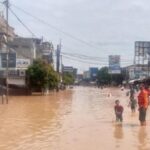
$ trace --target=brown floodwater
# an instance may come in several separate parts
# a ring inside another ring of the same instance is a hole
[[[132,114],[128,106],[128,97],[125,96],[127,92],[116,89],[106,89],[102,90],[95,88],[79,87],[66,91],[62,91],[58,93],[52,93],[48,96],[39,96],[39,95],[23,97],[10,97],[9,104],[0,105],[0,150],[118,150],[150,150],[150,116],[148,111],[147,119],[148,125],[145,127],[140,127],[138,119],[138,111],[134,114]],[[119,98],[125,109],[124,114],[124,121],[122,126],[115,123],[115,119],[113,107],[114,107],[114,101]],[[112,93],[112,97],[108,97],[108,93]]]

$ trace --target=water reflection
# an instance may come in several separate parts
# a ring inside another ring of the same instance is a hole
[[[124,135],[123,130],[123,125],[122,124],[118,124],[118,126],[116,123],[114,133],[114,137],[115,139],[119,139],[119,140],[123,139]]]
[[[139,146],[139,150],[144,150],[146,147],[147,143],[146,139],[147,141],[147,132],[145,127],[140,127],[139,130],[138,134]]]

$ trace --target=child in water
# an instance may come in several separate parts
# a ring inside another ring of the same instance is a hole
[[[123,115],[123,110],[124,110],[123,106],[120,105],[120,101],[118,100],[116,100],[115,102],[114,111],[115,109],[116,121],[118,122],[122,122],[123,120],[122,113]]]
[[[137,105],[137,102],[135,98],[133,97],[134,98],[130,98],[129,107],[130,105],[132,113],[134,113],[136,109]]]

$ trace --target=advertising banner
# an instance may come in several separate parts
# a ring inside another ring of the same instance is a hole
[[[120,62],[120,55],[110,55],[109,58],[109,74],[120,74],[121,73]]]
[[[16,62],[16,68],[28,68],[30,64],[30,59],[17,59]]]
[[[150,55],[150,42],[146,41],[139,41],[135,42],[135,44],[136,56],[142,56],[143,57],[147,55],[147,54]]]

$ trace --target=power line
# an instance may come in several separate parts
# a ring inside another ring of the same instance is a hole
[[[75,58],[72,58],[64,55],[62,55],[63,57],[67,59],[72,60],[72,61],[77,61],[77,62],[85,63],[85,64],[94,64],[94,65],[106,65],[106,64],[94,63],[94,62],[90,62],[90,61],[83,61],[83,60],[80,60]],[[108,65],[108,64],[107,65]]]
[[[77,54],[74,54],[61,52],[61,54],[62,54],[66,56],[73,57],[84,60],[96,61],[101,62],[108,62],[108,58],[96,57],[89,56]],[[126,63],[130,63],[132,62],[128,60],[124,60],[120,62]]]
[[[64,31],[62,31],[62,30],[47,22],[46,21],[35,16],[23,9],[18,7],[18,6],[15,5],[11,3],[11,5],[21,11],[25,14],[33,18],[41,23],[42,23],[55,30],[58,32],[59,32],[71,38],[72,39],[73,39],[81,43],[90,47],[98,49],[100,47],[95,46],[91,44],[90,43],[90,42],[85,41],[71,34]]]
[[[52,25],[37,17],[22,9],[18,7],[13,4],[11,5],[20,10],[31,17],[46,25],[50,27],[51,28],[55,29],[55,30],[60,32],[64,34],[65,35],[66,35],[75,40],[80,41],[80,42],[85,44],[91,47],[94,47],[95,49],[95,46],[90,44],[89,43],[78,38],[68,33],[63,31],[56,27]],[[106,61],[108,61],[108,59],[100,57],[93,57],[79,54],[63,53],[61,54],[67,55],[69,55],[68,56],[64,56],[65,57],[70,58],[68,57],[69,56],[73,57],[81,59],[83,59],[79,61],[85,63],[88,63],[82,60],[89,60],[89,59],[93,61],[101,61],[102,63],[102,58],[104,63],[104,59]],[[11,13],[13,13],[18,20],[31,34],[35,36],[35,34],[24,24],[14,12],[10,9]],[[97,63],[90,62],[89,63],[95,64]],[[73,60],[72,57],[71,59]]]
[[[35,16],[21,8],[20,8],[17,6],[13,4],[10,4],[27,15],[35,19],[51,28],[52,28],[57,31],[62,33],[67,36],[71,38],[87,45],[93,48],[93,47],[96,48],[98,48],[88,42],[85,41],[79,38],[75,37],[75,36],[63,31],[60,29],[54,26],[49,23],[48,23],[42,19],[39,18]],[[108,60],[108,58],[104,58],[100,57],[102,58],[98,57],[91,57],[83,55],[78,56],[80,55],[77,54],[73,54],[80,57],[85,57],[85,59],[92,59],[90,58],[99,60],[104,59]],[[26,27],[27,27],[28,31],[33,35],[35,36],[31,30],[18,18],[16,14],[15,15],[13,11],[13,13],[17,18],[19,22],[20,20],[22,24]],[[71,53],[70,56],[72,55]],[[131,59],[130,61],[132,61]]]
[[[104,59],[102,60],[107,60],[107,62],[109,58],[107,57],[109,56],[105,57],[101,57],[93,56],[89,56],[77,53],[73,53],[63,52],[63,54],[66,54],[72,56],[78,56],[76,57],[80,56],[78,57],[91,58],[100,60]],[[126,59],[121,57],[121,60],[126,61],[132,61],[133,63],[133,59]],[[68,49],[70,51],[78,51],[76,50],[72,50],[72,49],[65,46],[65,49]]]
[[[92,62],[95,60],[89,60],[91,61],[81,59],[79,58],[73,58],[69,56],[62,54],[60,55],[63,56],[63,57],[72,61],[75,61],[88,64],[100,65],[104,65],[108,66],[108,63],[103,61],[96,62]],[[128,65],[132,63],[122,63],[125,65],[125,64]]]
[[[32,32],[28,26],[24,24],[22,20],[14,13],[10,7],[9,8],[10,12],[14,15],[19,22],[25,27],[28,32],[32,34],[32,36],[36,37],[36,35]]]

